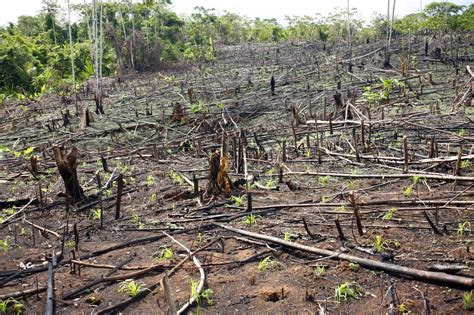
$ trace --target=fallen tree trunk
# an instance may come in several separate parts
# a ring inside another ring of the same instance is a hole
[[[416,172],[409,173],[391,174],[357,174],[339,173],[317,172],[295,172],[290,172],[284,173],[285,176],[292,175],[299,175],[322,176],[342,177],[351,178],[373,178],[371,179],[379,178],[383,179],[392,178],[410,178],[414,176],[418,176],[422,178],[428,179],[450,181],[461,181],[474,182],[474,177],[470,176],[458,176],[443,174],[416,173]]]
[[[308,252],[335,259],[353,262],[368,268],[372,268],[388,272],[411,277],[417,280],[444,285],[446,286],[467,289],[472,289],[474,286],[474,278],[451,275],[444,273],[421,270],[369,259],[351,255],[304,245],[274,237],[247,231],[235,228],[222,224],[214,223],[214,225],[235,233],[270,242],[291,248]]]

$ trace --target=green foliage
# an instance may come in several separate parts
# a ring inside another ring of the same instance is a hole
[[[468,221],[464,221],[466,222],[459,223],[457,231],[457,235],[458,233],[461,237],[462,236],[465,234],[470,235],[471,229],[471,223]]]
[[[463,295],[463,306],[465,310],[469,311],[474,309],[473,298],[473,290],[466,292]]]
[[[316,266],[314,269],[314,274],[316,277],[320,277],[324,274],[325,270],[325,266]]]
[[[346,301],[349,299],[359,299],[357,298],[361,296],[361,290],[359,285],[355,282],[346,282],[339,285],[335,288],[334,296],[337,301],[339,302],[342,300]]]
[[[414,185],[410,185],[406,187],[404,187],[404,189],[403,193],[405,197],[411,197],[413,193],[413,191]]]
[[[245,205],[245,201],[246,199],[245,195],[241,195],[243,196],[232,196],[228,199],[233,202],[235,206],[241,207]]]
[[[467,169],[471,167],[472,163],[468,160],[462,160],[460,166],[461,169]]]
[[[126,279],[128,280],[121,281],[119,284],[119,288],[118,292],[127,294],[131,297],[134,297],[145,290],[149,290],[145,288],[144,289],[144,285],[136,281],[131,279]]]
[[[275,267],[277,263],[271,256],[269,256],[259,261],[257,269],[260,272],[265,272],[269,271]]]
[[[10,305],[13,305],[13,312],[18,315],[19,314],[21,314],[25,309],[25,307],[23,303],[13,298],[9,298],[5,300],[0,300],[0,314],[5,314],[9,313],[8,310]]]
[[[405,303],[401,303],[399,306],[399,311],[401,314],[405,314],[408,313],[408,309]]]
[[[383,217],[383,220],[391,220],[394,214],[396,214],[397,210],[394,208],[390,208]]]
[[[214,292],[213,291],[213,290],[208,288],[208,289],[203,290],[201,293],[201,297],[203,297],[206,301],[207,304],[211,305],[213,302],[212,297]]]
[[[377,253],[379,253],[383,251],[386,248],[387,244],[382,238],[380,235],[376,235],[374,238],[373,243],[373,247]]]
[[[369,86],[363,87],[365,92],[361,95],[368,103],[373,105],[382,103],[389,100],[390,94],[393,90],[393,89],[397,87],[401,87],[405,85],[404,83],[396,79],[386,79],[380,78],[380,83]]]
[[[168,174],[171,179],[172,179],[173,183],[177,184],[178,185],[184,185],[185,183],[185,181],[181,175],[177,172],[173,170]]]
[[[11,241],[10,243],[11,237],[7,235],[4,240],[0,239],[0,247],[5,253],[9,250],[11,246]]]
[[[360,266],[359,265],[359,264],[351,262],[349,264],[349,270],[350,268],[353,272],[354,271],[358,270]]]
[[[90,218],[91,216],[92,220],[97,221],[101,219],[101,213],[102,213],[101,209],[92,209],[90,213]]]
[[[172,250],[172,249],[166,247],[162,249],[159,254],[159,260],[168,260],[172,259],[172,258],[174,254]]]
[[[253,214],[250,214],[246,216],[242,222],[244,224],[251,226],[257,223],[257,216]]]
[[[331,178],[330,176],[320,176],[319,178],[318,176],[318,181],[319,185],[323,186],[321,187],[326,187],[328,184]]]
[[[285,232],[284,235],[284,240],[287,241],[291,241],[295,240],[298,236],[297,234],[294,234],[290,232]]]
[[[13,155],[18,158],[20,157],[24,157],[25,159],[29,159],[32,155],[34,151],[34,149],[33,147],[29,147],[25,149],[20,151],[16,151],[7,147],[0,145],[0,152],[5,152]]]
[[[153,187],[155,185],[155,181],[153,175],[148,175],[146,181],[146,186],[149,187]],[[171,175],[170,173],[170,177],[173,178]],[[174,172],[173,170],[172,172]]]
[[[191,107],[191,112],[194,114],[198,114],[205,113],[207,111],[207,107],[204,102],[205,101],[199,100],[200,101],[196,104],[192,104]]]

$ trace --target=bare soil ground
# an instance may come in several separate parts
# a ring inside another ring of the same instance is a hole
[[[82,109],[77,113],[72,95],[52,95],[27,104],[7,104],[1,110],[1,144],[18,153],[0,152],[0,196],[2,216],[0,259],[0,300],[13,295],[23,305],[25,314],[43,314],[46,309],[48,278],[54,278],[54,306],[57,314],[95,314],[130,298],[128,294],[119,290],[122,281],[133,277],[148,293],[131,304],[109,311],[127,314],[164,314],[180,308],[190,299],[203,271],[206,280],[199,301],[183,312],[210,314],[370,314],[395,313],[467,314],[462,295],[472,289],[473,263],[471,227],[474,223],[474,109],[472,101],[472,75],[468,70],[473,55],[472,34],[462,34],[456,40],[456,53],[446,53],[443,39],[430,39],[430,53],[424,54],[424,36],[413,36],[408,52],[406,38],[394,45],[391,69],[382,69],[383,53],[380,42],[354,47],[352,74],[348,70],[349,59],[346,47],[309,43],[260,44],[221,48],[214,64],[189,65],[156,73],[109,79],[104,84],[104,115],[95,115],[92,88],[86,84],[80,89],[78,107],[85,110],[88,105],[92,122],[86,128]],[[420,270],[447,267],[472,285],[457,286],[379,270],[333,256],[323,256],[226,230],[215,223],[314,247]],[[220,149],[224,131],[229,142],[229,177],[240,184],[233,193],[237,198],[207,194],[209,154]],[[51,150],[53,144],[78,148],[77,174],[87,199],[75,205],[69,202]],[[372,102],[361,96],[366,85],[375,93],[384,92],[380,78],[398,79],[406,84],[393,86],[387,99]],[[98,278],[103,281],[69,299],[67,294]],[[335,292],[348,284],[356,296],[338,299]],[[32,146],[39,163],[34,171],[28,153],[22,151]],[[102,278],[111,268],[130,258],[125,268]],[[176,240],[192,251],[205,248],[176,268],[189,254]],[[124,176],[123,194],[117,192],[118,174]],[[52,254],[56,257],[53,273],[47,271]],[[164,290],[162,278],[169,272],[169,289]],[[270,89],[270,76],[275,78],[275,96]],[[358,231],[355,209],[359,214],[362,232]],[[118,195],[120,199],[119,219],[115,219]],[[442,46],[441,59],[431,53]],[[401,71],[403,62],[409,62],[407,73]],[[334,95],[340,93],[342,104],[337,104]],[[177,111],[177,103],[184,109],[184,114]],[[343,235],[335,228],[337,219]],[[12,302],[7,312],[15,313]],[[453,68],[452,55],[458,57]]]

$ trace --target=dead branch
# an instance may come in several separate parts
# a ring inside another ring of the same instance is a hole
[[[216,223],[213,224],[217,226],[229,231],[254,238],[272,242],[286,247],[309,252],[323,256],[334,256],[335,259],[348,261],[360,264],[360,265],[368,268],[372,268],[396,274],[413,277],[415,279],[426,282],[429,282],[452,287],[461,287],[467,289],[472,289],[474,286],[474,278],[471,278],[421,270],[374,260],[342,253],[338,253],[333,251],[304,245],[293,242],[287,241],[274,237],[247,231]]]

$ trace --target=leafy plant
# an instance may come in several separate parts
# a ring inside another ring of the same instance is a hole
[[[377,253],[380,253],[385,247],[386,249],[386,243],[379,234],[374,237],[373,246],[374,248]]]
[[[468,221],[464,221],[466,222],[459,223],[457,231],[457,235],[458,234],[462,236],[467,232],[468,236],[470,234],[471,230],[471,223]]]
[[[149,289],[144,288],[144,285],[139,283],[136,281],[132,279],[126,279],[128,280],[121,281],[119,284],[119,288],[118,292],[123,292],[127,294],[131,297],[135,297],[136,296],[141,292],[142,292]]]
[[[243,223],[247,225],[251,226],[257,223],[257,216],[254,215],[254,214],[250,214],[246,216],[242,222]]]
[[[27,229],[23,227],[22,227],[20,231],[20,236],[28,236],[29,234],[28,229]]]
[[[92,209],[90,215],[90,217],[93,219],[91,220],[97,221],[101,219],[101,209]]]
[[[4,152],[9,153],[13,155],[18,158],[19,157],[24,157],[25,159],[29,159],[32,155],[34,151],[34,147],[29,147],[25,149],[20,151],[16,151],[5,146],[0,145],[0,152]]]
[[[14,299],[12,299],[14,304],[13,305],[13,309],[16,315],[21,314],[25,309],[25,307],[23,303]]]
[[[318,182],[322,187],[326,187],[330,180],[330,176],[321,176],[319,177],[318,178]]]
[[[169,173],[169,176],[175,184],[181,185],[185,184],[185,182],[182,176],[177,172],[173,170]]]
[[[314,274],[316,277],[320,277],[324,274],[325,270],[325,266],[316,266],[314,269]]]
[[[239,206],[240,207],[245,205],[245,201],[246,199],[245,195],[241,195],[243,196],[232,196],[228,199],[233,202],[235,206]]]
[[[413,193],[413,188],[414,186],[412,185],[408,185],[410,186],[404,187],[404,191],[403,193],[405,197],[411,197]]]
[[[336,211],[342,212],[346,212],[347,210],[346,206],[344,205],[342,205],[338,207],[337,206]]]
[[[355,282],[346,282],[339,285],[335,288],[334,297],[339,302],[342,300],[348,301],[346,300],[350,299],[358,299],[358,297],[362,295],[361,294],[359,285]]]
[[[8,309],[8,305],[10,302],[10,300],[8,299],[6,300],[0,300],[0,313],[5,314],[7,313]]]
[[[7,235],[4,240],[0,239],[0,248],[6,253],[10,249],[11,245],[10,241],[11,237]]]
[[[359,264],[351,262],[349,264],[349,269],[352,269],[350,270],[355,271],[359,269]]]
[[[271,188],[276,186],[276,181],[272,179],[268,179],[267,181],[266,179],[265,187],[267,188]]]
[[[467,169],[471,167],[472,163],[468,160],[462,160],[460,166],[461,169]]]
[[[276,265],[276,261],[270,256],[267,257],[259,261],[259,263],[257,269],[260,272],[266,272],[270,270]]]
[[[399,311],[401,314],[405,314],[408,313],[408,309],[405,303],[401,303],[399,306]]]
[[[155,181],[153,176],[152,175],[148,175],[146,181],[146,183],[147,187],[151,187],[155,185]]]
[[[287,241],[291,241],[295,240],[298,236],[299,235],[293,234],[290,232],[285,232],[284,235],[284,240]]]
[[[357,185],[356,181],[352,180],[348,180],[347,183],[347,188],[351,190],[355,189],[357,186]]]
[[[67,248],[71,249],[75,247],[75,242],[74,240],[70,240],[65,243],[66,248]]]
[[[203,297],[206,301],[207,304],[211,305],[213,302],[212,297],[214,292],[213,291],[213,290],[208,288],[208,289],[203,290],[201,293],[201,297]]]
[[[383,220],[391,220],[394,215],[395,213],[396,215],[397,210],[394,208],[390,208],[383,217]]]
[[[193,297],[198,305],[199,307],[201,301],[201,297],[198,291],[197,291],[199,283],[198,281],[194,281],[191,277],[190,279],[190,287],[191,297]]]
[[[191,112],[194,114],[204,113],[205,112],[207,108],[205,104],[202,100],[198,100],[200,101],[196,104],[192,104],[191,107]]]
[[[8,313],[8,309],[11,304],[13,304],[13,310],[17,315],[22,313],[23,312],[25,308],[23,303],[13,298],[9,298],[5,300],[0,300],[0,313],[2,314],[6,314]]]
[[[161,250],[159,256],[159,260],[169,260],[173,257],[174,253],[173,253],[172,249],[166,247],[162,249]]]
[[[130,220],[134,223],[139,223],[141,219],[138,213],[133,213]]]
[[[463,294],[463,303],[464,309],[469,311],[474,309],[473,298],[473,290],[466,292]]]

